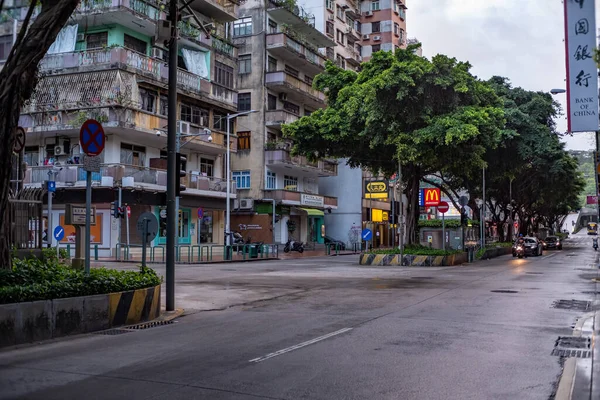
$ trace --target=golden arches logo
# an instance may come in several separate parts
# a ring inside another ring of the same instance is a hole
[[[440,189],[436,188],[432,188],[428,189],[424,189],[424,200],[425,205],[432,206],[433,206],[437,205],[440,201]]]

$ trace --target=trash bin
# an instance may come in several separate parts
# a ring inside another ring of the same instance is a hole
[[[250,245],[249,248],[250,258],[258,258],[259,246],[257,245]]]
[[[474,261],[474,247],[469,247],[467,248],[468,256],[468,262],[471,263]]]
[[[224,260],[232,260],[233,256],[233,246],[225,246]]]

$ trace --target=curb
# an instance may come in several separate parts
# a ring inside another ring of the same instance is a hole
[[[182,308],[178,308],[173,311],[163,311],[159,317],[149,322],[168,322],[180,317],[184,314],[185,310]]]

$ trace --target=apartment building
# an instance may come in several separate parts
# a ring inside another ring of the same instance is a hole
[[[238,197],[231,220],[231,229],[239,231],[247,239],[281,243],[291,238],[309,243],[322,243],[325,233],[324,214],[337,208],[338,198],[320,195],[318,181],[323,177],[337,175],[337,162],[330,160],[309,161],[304,157],[291,156],[291,143],[282,137],[281,126],[325,106],[325,94],[311,87],[314,76],[324,71],[325,58],[319,50],[333,47],[336,42],[315,28],[315,16],[307,12],[303,8],[288,2],[270,0],[249,0],[240,5],[238,20],[233,23],[233,40],[239,51],[238,100],[238,111],[257,111],[237,119],[237,152],[232,159],[232,174],[236,184]],[[273,227],[273,204],[275,208],[275,224]]]
[[[79,128],[86,119],[94,118],[103,125],[106,136],[106,147],[101,156],[101,172],[93,174],[93,202],[97,210],[96,226],[92,228],[92,243],[98,245],[101,256],[114,255],[117,243],[141,243],[135,232],[135,221],[142,212],[153,211],[160,223],[159,234],[152,245],[161,245],[166,243],[166,148],[168,65],[168,50],[159,28],[167,17],[159,3],[142,0],[91,0],[81,3],[40,64],[41,77],[34,95],[22,111],[19,124],[27,131],[23,159],[27,165],[24,187],[43,187],[48,179],[56,182],[51,231],[56,224],[65,226],[64,245],[74,240],[74,229],[64,225],[64,204],[85,202],[85,172],[82,167],[82,153],[79,143]],[[178,108],[178,128],[180,152],[187,156],[185,183],[187,187],[179,201],[179,244],[223,244],[226,189],[224,157],[226,151],[225,116],[238,110],[238,97],[235,85],[237,70],[237,49],[228,39],[228,23],[237,20],[237,5],[224,0],[196,0],[191,6],[202,13],[184,15],[179,23]],[[7,57],[12,26],[26,15],[28,4],[12,2],[9,15],[4,15],[0,51],[0,62]],[[120,191],[129,216],[123,220],[112,219],[110,207]],[[236,152],[237,139],[234,134],[231,149]],[[234,183],[232,198],[236,197]]]

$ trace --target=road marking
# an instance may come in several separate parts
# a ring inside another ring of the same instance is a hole
[[[284,354],[296,350],[329,338],[349,331],[354,328],[344,328],[337,331],[315,338],[281,350],[248,361],[252,363],[256,363]]]

